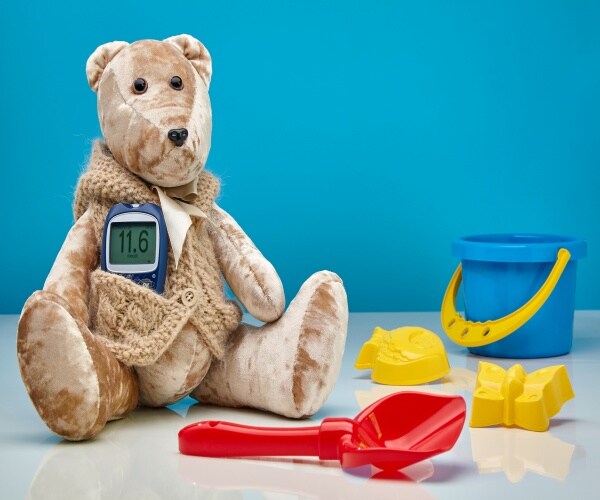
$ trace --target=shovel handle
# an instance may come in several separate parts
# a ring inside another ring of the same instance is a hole
[[[309,427],[266,428],[243,425],[229,422],[215,421],[203,421],[184,427],[179,433],[179,444],[180,452],[184,454],[211,457],[271,456],[319,456],[319,426]]]
[[[302,427],[258,427],[220,421],[204,421],[189,425],[179,431],[179,449],[182,454],[210,457],[290,456],[315,456],[325,460],[338,458],[338,443],[342,435],[354,433],[354,421],[346,418],[326,418],[320,426]]]

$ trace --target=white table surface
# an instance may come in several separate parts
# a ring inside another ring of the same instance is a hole
[[[552,420],[549,431],[542,433],[502,428],[472,429],[467,426],[477,365],[479,358],[450,343],[442,333],[437,313],[351,313],[347,345],[340,377],[332,394],[320,412],[308,421],[294,421],[256,411],[227,409],[197,404],[189,398],[171,407],[162,409],[138,409],[126,419],[109,424],[96,439],[82,443],[66,443],[49,431],[38,417],[21,382],[16,361],[15,343],[17,316],[0,316],[0,393],[5,396],[0,411],[0,499],[26,498],[95,499],[135,498],[154,499],[198,498],[223,499],[390,499],[473,498],[479,500],[497,498],[600,498],[600,311],[577,311],[576,316],[573,352],[569,355],[557,358],[519,361],[528,372],[549,365],[566,364],[576,395]],[[214,459],[183,456],[178,453],[177,431],[187,424],[206,419],[226,420],[255,425],[287,426],[312,425],[329,416],[354,416],[361,407],[392,391],[408,389],[377,385],[371,381],[369,371],[358,371],[353,368],[357,353],[376,325],[388,329],[409,325],[419,325],[440,334],[446,345],[452,370],[449,376],[436,383],[416,387],[420,390],[463,395],[468,407],[467,422],[455,447],[449,452],[404,470],[405,480],[372,478],[367,468],[350,475],[334,462],[321,462],[311,459]],[[516,361],[490,359],[506,368]]]

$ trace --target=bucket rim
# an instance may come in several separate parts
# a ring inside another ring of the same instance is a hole
[[[571,253],[570,262],[587,256],[587,242],[579,237],[565,235],[534,233],[491,233],[476,235],[465,236],[452,241],[452,255],[463,260],[485,261],[492,262],[552,262],[556,260],[558,251],[561,247],[567,249]]]

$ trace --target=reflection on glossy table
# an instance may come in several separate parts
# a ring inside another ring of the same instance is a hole
[[[336,462],[320,462],[311,458],[213,459],[179,455],[177,447],[177,431],[187,424],[206,419],[225,420],[254,425],[283,426],[313,425],[328,416],[354,416],[359,410],[382,396],[398,390],[420,390],[446,394],[460,394],[466,399],[469,417],[478,359],[488,359],[506,368],[517,361],[475,357],[448,341],[442,333],[437,313],[351,313],[344,363],[334,391],[320,412],[308,421],[295,421],[251,410],[228,409],[198,404],[188,398],[166,409],[139,409],[125,419],[110,423],[96,439],[82,443],[68,443],[53,435],[40,420],[28,398],[19,376],[15,355],[16,316],[0,316],[0,386],[4,399],[0,414],[0,498],[76,498],[113,499],[117,498],[306,499],[392,499],[470,498],[487,500],[493,498],[598,498],[600,483],[600,311],[577,311],[574,344],[571,355],[548,359],[519,361],[528,372],[550,365],[566,364],[576,395],[551,422],[549,431],[541,433],[499,427],[471,429],[466,424],[454,450],[410,467],[390,478],[366,468],[345,473]],[[387,329],[416,324],[438,333],[444,340],[452,369],[449,375],[436,383],[413,387],[394,387],[378,385],[370,381],[370,371],[355,371],[353,363],[363,342],[367,340],[376,324]]]

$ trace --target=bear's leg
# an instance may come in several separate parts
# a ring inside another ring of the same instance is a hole
[[[140,396],[140,403],[147,406],[158,407],[173,403],[188,395],[204,378],[210,366],[212,359],[212,355],[206,346],[200,339],[195,329],[188,322],[167,350],[153,365],[135,368],[139,378]]]
[[[334,273],[322,271],[310,277],[304,284],[284,315],[277,321],[258,328],[243,324],[232,335],[225,358],[214,362],[206,377],[191,395],[201,401],[226,406],[246,406],[266,410],[293,418],[300,418],[314,414],[321,407],[333,388],[341,365],[347,331],[348,311],[346,294],[340,278]]]
[[[69,440],[82,440],[91,438],[100,432],[108,420],[123,417],[137,406],[138,395],[137,382],[133,370],[120,363],[108,348],[91,333],[85,324],[72,313],[70,305],[61,297],[49,291],[38,291],[32,295],[25,305],[18,326],[17,351],[22,378],[34,406],[48,427],[57,434]]]

